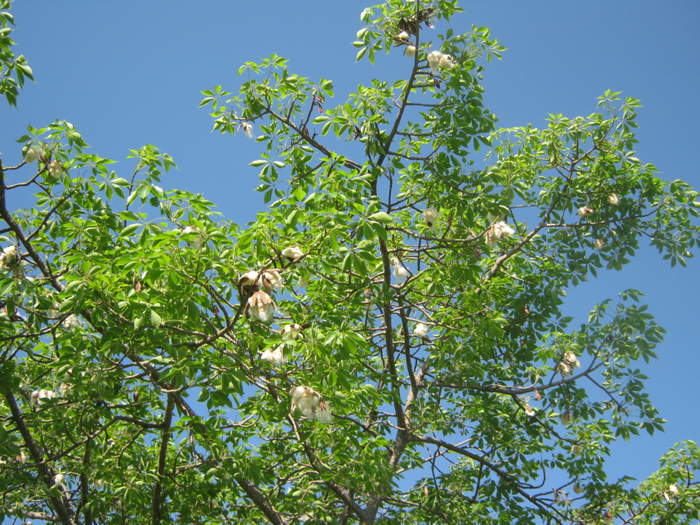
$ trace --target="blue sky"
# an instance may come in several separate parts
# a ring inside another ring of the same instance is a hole
[[[250,2],[211,1],[198,3],[180,1],[114,2],[36,0],[14,3],[16,53],[26,55],[38,83],[27,85],[15,109],[1,105],[0,148],[5,166],[20,162],[20,147],[15,143],[29,124],[39,127],[61,118],[73,123],[97,154],[119,161],[113,169],[128,178],[134,164],[126,158],[128,151],[150,143],[171,155],[180,169],[163,177],[163,188],[184,188],[214,201],[225,218],[244,225],[263,209],[262,198],[252,190],[258,185],[257,170],[247,165],[259,156],[255,141],[210,133],[212,121],[204,109],[198,109],[202,91],[220,84],[229,91],[236,91],[238,66],[276,53],[288,59],[291,72],[313,79],[333,79],[337,97],[326,106],[345,101],[349,92],[374,77],[392,80],[408,73],[408,64],[396,54],[378,57],[376,65],[354,63],[356,51],[351,44],[360,25],[359,14],[368,4],[359,0],[294,2],[278,0]],[[570,2],[505,0],[461,3],[465,11],[449,23],[458,32],[466,32],[473,25],[490,27],[492,36],[508,48],[501,61],[494,61],[485,68],[485,104],[498,116],[502,127],[527,125],[542,127],[549,112],[572,117],[594,113],[597,97],[608,88],[641,100],[638,158],[656,164],[665,179],[681,178],[700,189],[695,125],[700,119],[700,103],[697,97],[700,67],[700,3],[690,0],[663,3],[643,0]],[[692,394],[700,359],[694,326],[699,306],[698,260],[690,260],[688,268],[672,268],[652,250],[641,250],[637,259],[621,273],[604,273],[595,283],[568,291],[570,312],[576,315],[576,327],[593,305],[629,287],[643,291],[658,323],[669,331],[664,344],[656,350],[661,359],[642,368],[650,377],[647,386],[653,401],[668,422],[666,433],[616,446],[609,470],[615,477],[627,473],[641,479],[655,470],[658,458],[675,442],[700,436],[700,412]],[[448,25],[442,20],[434,33],[444,33]],[[16,200],[11,206],[29,206],[30,200]]]

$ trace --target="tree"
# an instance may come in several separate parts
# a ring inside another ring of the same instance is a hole
[[[697,518],[699,451],[693,442],[682,443],[662,459],[662,470],[636,488],[606,479],[603,459],[612,440],[662,428],[663,422],[645,394],[635,361],[651,359],[663,333],[634,289],[594,307],[587,324],[572,330],[560,309],[566,287],[582,285],[601,268],[620,270],[646,238],[673,264],[685,264],[698,240],[696,193],[681,181],[663,183],[653,166],[634,157],[637,100],[607,91],[589,118],[553,116],[547,129],[500,129],[481,101],[481,63],[503,50],[483,27],[426,41],[425,24],[441,22],[439,32],[460,9],[454,1],[437,0],[426,6],[394,0],[364,11],[356,45],[360,61],[383,51],[406,63],[407,77],[391,85],[379,80],[358,89],[347,102],[331,108],[332,81],[311,82],[290,72],[281,56],[243,65],[238,96],[217,87],[203,93],[220,133],[257,136],[261,185],[269,209],[245,228],[218,218],[210,201],[184,191],[160,189],[160,176],[174,166],[173,158],[148,145],[132,153],[138,168],[124,179],[108,168],[111,161],[86,152],[87,143],[73,126],[62,120],[21,136],[26,162],[1,168],[0,212],[3,222],[0,384],[4,399],[0,438],[2,513],[63,523],[369,523],[394,521],[414,523],[609,523],[684,523]],[[4,86],[32,71],[11,53],[8,16],[3,17]],[[39,192],[33,210],[11,212],[6,197],[25,184]],[[485,167],[475,162],[487,150]]]

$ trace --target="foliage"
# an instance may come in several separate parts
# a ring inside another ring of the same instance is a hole
[[[406,63],[406,77],[390,85],[380,79],[360,88],[344,103],[331,107],[332,81],[313,82],[290,72],[280,55],[242,66],[237,96],[219,87],[205,91],[202,105],[211,107],[215,130],[234,135],[258,133],[260,182],[269,209],[245,227],[218,218],[211,201],[181,190],[164,191],[158,184],[174,160],[151,145],[130,152],[137,169],[126,179],[109,170],[111,161],[86,152],[87,143],[69,122],[59,121],[20,137],[26,155],[31,146],[42,146],[35,173],[29,162],[3,168],[0,202],[5,247],[16,246],[17,260],[5,249],[0,278],[4,314],[0,318],[0,384],[5,402],[0,410],[1,514],[66,523],[390,523],[603,523],[627,519],[639,523],[682,523],[697,517],[699,449],[689,441],[662,458],[661,471],[635,489],[607,480],[603,460],[613,439],[662,429],[663,422],[646,394],[636,361],[651,359],[663,333],[634,289],[596,306],[585,325],[573,330],[561,310],[566,287],[582,285],[601,268],[621,270],[646,238],[673,264],[685,264],[698,240],[696,193],[681,181],[663,182],[654,167],[634,157],[637,100],[606,91],[590,117],[550,116],[548,128],[500,129],[482,101],[482,62],[504,51],[483,27],[459,36],[448,29],[433,41],[422,41],[426,21],[442,26],[460,10],[454,1],[434,0],[425,14],[411,2],[392,1],[363,11],[357,58],[372,60],[381,50]],[[35,207],[11,212],[6,200],[10,191],[28,184],[37,190]],[[4,70],[32,76],[4,46]],[[5,94],[13,105],[12,80],[5,75]]]

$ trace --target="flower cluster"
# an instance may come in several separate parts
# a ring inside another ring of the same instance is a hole
[[[434,209],[430,208],[423,211],[423,218],[425,222],[428,226],[432,234],[436,234],[436,229],[435,224],[439,217],[439,212]]]
[[[584,219],[588,217],[593,211],[590,207],[586,206],[582,206],[584,207],[579,208],[577,213],[580,218]]]
[[[421,337],[421,338],[426,336],[429,330],[428,326],[422,323],[417,323],[414,328],[414,332],[416,336]]]
[[[0,257],[0,266],[8,270],[13,268],[17,262],[17,253],[16,249],[14,245],[10,245],[4,249]]]
[[[445,69],[450,69],[455,66],[452,57],[437,50],[432,52],[428,56],[428,64],[433,74],[437,73],[438,68]]]
[[[613,193],[612,193],[608,196],[607,200],[609,204],[615,206],[619,204],[619,198],[617,194]]]
[[[292,264],[297,264],[303,267],[305,261],[301,260],[305,255],[298,246],[293,246],[285,248],[282,252],[282,256],[286,259]]]
[[[298,408],[303,416],[309,419],[314,419],[324,424],[332,422],[332,413],[329,407],[320,394],[309,387],[305,386],[296,386],[289,391],[292,397],[291,414]]]
[[[575,354],[571,351],[567,351],[564,355],[562,359],[558,364],[556,370],[557,372],[561,373],[562,377],[565,378],[570,377],[573,373],[573,368],[580,368],[580,363]]]
[[[393,273],[397,280],[402,281],[406,279],[409,275],[409,271],[396,259],[391,259],[391,263],[394,268],[394,272]]]
[[[33,163],[36,160],[43,155],[43,149],[38,145],[34,145],[27,150],[25,154],[24,161],[29,164]]]
[[[276,366],[284,364],[288,362],[288,358],[284,354],[284,345],[279,345],[273,350],[268,349],[263,352],[261,356],[261,359],[269,362]]]
[[[63,325],[65,329],[69,330],[73,330],[80,327],[80,321],[76,315],[74,314],[70,314],[70,315],[66,317],[63,321]]]
[[[675,484],[671,484],[668,488],[668,490],[663,493],[664,498],[668,501],[679,495],[679,490],[677,486]]]
[[[56,393],[51,390],[42,389],[33,392],[29,395],[30,401],[30,406],[34,407],[43,405],[46,402],[43,400],[52,399],[58,397]]]
[[[59,179],[63,173],[63,167],[59,160],[54,160],[49,163],[48,167],[48,171],[50,176],[55,179]]]
[[[201,250],[204,245],[204,237],[200,229],[196,226],[187,226],[182,232],[183,235],[198,233],[191,241],[188,241],[188,246],[197,250]]]
[[[487,231],[484,236],[486,245],[492,248],[501,240],[506,238],[514,234],[515,230],[503,221],[501,221],[491,226]]]

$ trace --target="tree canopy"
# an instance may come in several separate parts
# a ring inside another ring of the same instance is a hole
[[[645,391],[637,362],[651,360],[664,332],[646,308],[641,290],[626,290],[594,307],[586,323],[576,329],[561,311],[567,287],[583,286],[601,270],[621,270],[647,242],[672,264],[685,266],[699,240],[697,193],[682,181],[662,181],[655,166],[634,157],[637,100],[609,90],[600,96],[595,112],[584,117],[549,116],[547,128],[498,129],[496,116],[483,106],[481,81],[484,65],[504,50],[483,26],[458,36],[448,25],[461,11],[455,0],[389,1],[362,11],[356,59],[373,61],[379,52],[405,64],[405,77],[392,83],[378,77],[335,106],[332,80],[298,77],[278,54],[240,67],[237,89],[216,86],[202,92],[215,130],[258,145],[259,188],[268,206],[251,224],[239,225],[219,217],[211,200],[182,190],[163,190],[161,179],[175,164],[172,156],[148,144],[129,154],[138,162],[133,173],[115,173],[67,120],[18,132],[24,160],[15,166],[0,162],[0,301],[0,392],[0,515],[68,524],[127,523],[593,523],[686,523],[698,517],[700,450],[691,440],[679,444],[661,459],[661,470],[638,486],[606,478],[604,461],[613,440],[663,429],[663,422]],[[12,15],[0,12],[1,91],[13,106],[25,78],[34,79],[25,60],[12,54]],[[37,195],[30,210],[12,210],[12,192],[30,185]]]

